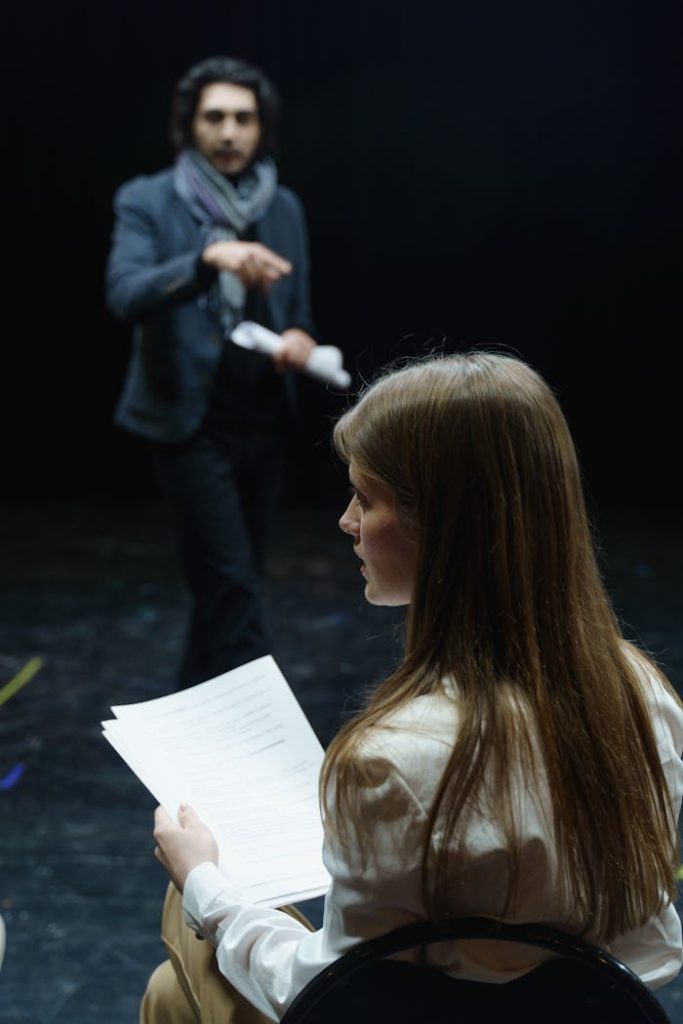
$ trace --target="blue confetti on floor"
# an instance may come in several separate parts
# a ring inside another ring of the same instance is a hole
[[[14,787],[18,783],[25,771],[25,765],[22,763],[16,763],[10,770],[0,781],[0,790],[8,790]]]

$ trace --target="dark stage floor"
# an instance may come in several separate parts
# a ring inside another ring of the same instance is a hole
[[[7,954],[0,973],[0,1023],[5,1024],[136,1024],[139,999],[150,970],[163,958],[157,926],[166,877],[152,856],[151,819],[154,801],[100,735],[100,721],[110,716],[110,705],[147,699],[172,690],[187,604],[177,571],[166,515],[155,502],[114,508],[100,504],[7,506],[0,512],[4,568],[0,612],[0,690],[37,656],[43,664],[31,680],[0,707],[0,911],[7,925]],[[363,605],[360,577],[347,540],[335,529],[335,511],[294,509],[283,513],[273,550],[269,596],[275,639],[274,654],[324,745],[358,698],[362,688],[380,677],[398,652],[397,614]],[[683,687],[683,621],[680,603],[683,544],[669,517],[603,511],[600,524],[603,570],[628,636],[637,635],[657,656],[680,691]],[[683,1024],[683,975],[659,994],[674,1024]],[[307,908],[317,921],[319,901]]]

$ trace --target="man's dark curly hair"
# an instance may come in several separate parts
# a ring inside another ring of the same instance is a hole
[[[192,124],[202,90],[205,86],[218,82],[224,82],[248,88],[256,95],[261,128],[261,138],[257,156],[271,155],[276,147],[276,133],[279,105],[279,100],[275,87],[263,71],[243,60],[237,58],[217,56],[205,59],[189,69],[178,82],[175,88],[171,105],[171,141],[177,153],[192,146],[194,142]]]

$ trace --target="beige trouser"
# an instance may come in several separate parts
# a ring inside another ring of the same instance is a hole
[[[272,1024],[270,1020],[243,998],[219,971],[211,942],[199,940],[183,920],[181,897],[173,885],[169,883],[163,908],[161,934],[169,959],[160,964],[151,975],[140,1008],[140,1024]],[[309,921],[293,907],[287,906],[280,909],[313,930]]]

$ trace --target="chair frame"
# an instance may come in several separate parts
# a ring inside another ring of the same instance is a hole
[[[481,939],[505,941],[538,947],[583,964],[603,975],[632,1000],[638,1009],[651,1024],[671,1024],[663,1007],[637,975],[632,970],[601,947],[579,937],[548,925],[536,923],[509,923],[483,917],[470,916],[455,919],[447,923],[417,922],[399,927],[384,935],[361,942],[316,975],[295,998],[281,1019],[280,1024],[305,1024],[307,1016],[328,991],[370,963],[410,949],[442,941]]]

